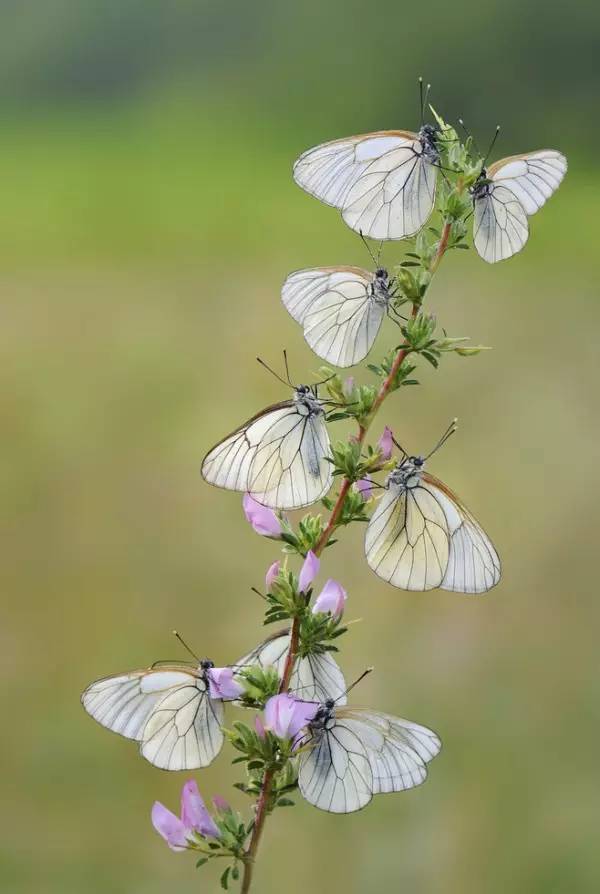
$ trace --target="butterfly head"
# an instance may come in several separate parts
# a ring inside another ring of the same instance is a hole
[[[425,458],[421,456],[410,456],[404,458],[389,475],[387,481],[387,486],[395,486],[402,490],[410,489],[418,485],[423,468],[425,464]]]
[[[202,659],[199,664],[200,670],[205,674],[209,670],[215,667],[214,662],[208,659]]]
[[[304,408],[306,415],[319,415],[322,411],[321,404],[313,388],[307,385],[298,385],[294,393],[294,400],[298,408]]]
[[[438,130],[435,126],[428,124],[423,124],[420,129],[418,134],[422,149],[423,154],[431,164],[439,161],[440,155],[437,146],[437,134]]]
[[[310,728],[314,731],[325,730],[330,724],[334,717],[335,705],[335,700],[331,699],[327,699],[319,708],[313,719],[309,723]]]

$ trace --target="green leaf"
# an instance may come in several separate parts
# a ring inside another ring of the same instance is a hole
[[[208,857],[201,857],[196,863],[196,868],[198,868],[207,863],[209,859]]]
[[[285,807],[294,806],[295,802],[290,799],[286,798],[280,798],[277,802],[277,806],[280,807]]]
[[[220,881],[221,887],[226,890],[228,890],[229,875],[232,867],[227,867],[221,876]]]
[[[232,879],[236,880],[236,882],[239,878],[239,870],[237,866],[232,867],[231,875]]]

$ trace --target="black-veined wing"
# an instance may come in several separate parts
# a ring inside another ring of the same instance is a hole
[[[325,143],[307,151],[298,158],[294,166],[294,179],[302,188],[322,201],[340,209],[344,220],[353,229],[372,239],[386,240],[403,239],[419,231],[433,210],[435,198],[436,167],[425,154],[418,135],[407,131],[380,131]]]
[[[376,574],[393,585],[402,589],[422,591],[437,587],[465,593],[482,593],[494,586],[500,578],[500,561],[493,545],[478,523],[448,488],[432,476],[424,472],[419,475],[418,484],[408,487],[390,484],[375,510],[367,527],[365,546],[367,562]]]
[[[554,150],[543,150],[538,152],[503,159],[490,166],[486,174],[487,186],[474,191],[474,240],[477,251],[484,260],[493,263],[510,257],[522,249],[528,238],[529,231],[527,217],[536,213],[559,186],[567,170],[567,162],[562,154]]]
[[[501,574],[500,558],[492,542],[476,519],[457,496],[442,482],[430,473],[424,472],[422,478],[431,491],[442,501],[448,524],[449,542],[449,552],[448,561],[441,587],[447,590],[475,594],[486,592],[499,582]]]
[[[311,401],[312,409],[300,400],[295,399],[271,406],[248,421],[209,451],[202,463],[202,475],[207,482],[226,489],[249,493],[260,503],[280,510],[301,508],[313,504],[323,497],[331,487],[332,475],[331,466],[327,459],[331,450],[323,412],[316,401]]]
[[[321,703],[329,699],[335,700],[337,704],[346,704],[346,685],[342,672],[330,652],[319,653],[297,658],[290,680],[289,691],[305,701],[315,701]],[[255,665],[265,668],[271,666],[275,668],[280,678],[283,674],[290,643],[290,632],[286,629],[274,634],[237,662],[236,668]]]
[[[86,711],[103,726],[126,737],[139,741],[141,754],[154,765],[163,769],[188,770],[208,765],[220,751],[223,741],[221,729],[223,709],[221,700],[210,699],[202,673],[191,667],[174,665],[157,667],[104,678],[91,684],[82,694],[82,703]]]
[[[373,287],[374,275],[360,268],[347,266],[307,269],[294,272],[287,277],[282,290],[282,301],[294,318],[303,325],[306,341],[318,356],[335,366],[348,367],[357,364],[369,353],[379,330],[387,308],[387,301],[376,297]]]
[[[333,709],[323,723],[309,724],[306,748],[300,752],[298,783],[303,797],[316,807],[333,813],[349,813],[360,809],[370,802],[374,794],[405,790],[421,784],[427,776],[426,762],[434,757],[442,746],[435,733],[419,725],[397,718],[371,711],[344,708]]]

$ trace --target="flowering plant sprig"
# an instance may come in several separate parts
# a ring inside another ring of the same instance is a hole
[[[563,156],[553,150],[512,157],[488,166],[468,135],[465,140],[431,108],[435,124],[423,123],[418,133],[383,131],[333,142],[304,153],[294,165],[294,179],[304,190],[340,210],[345,222],[365,239],[400,241],[400,251],[391,275],[371,253],[376,272],[345,266],[306,269],[288,275],[281,298],[322,363],[320,384],[293,386],[293,397],[258,413],[213,448],[204,459],[201,473],[210,484],[244,492],[243,510],[254,532],[278,544],[283,555],[268,567],[264,583],[264,625],[284,624],[240,660],[218,667],[206,659],[179,665],[171,663],[96,681],[83,694],[84,707],[103,725],[139,742],[142,755],[161,768],[190,770],[208,765],[227,739],[245,776],[233,785],[253,801],[246,820],[219,799],[210,815],[193,780],[185,783],[179,817],[157,802],[152,811],[152,823],[172,849],[199,852],[198,867],[224,856],[230,863],[220,877],[223,889],[241,878],[241,894],[249,892],[266,819],[276,808],[294,805],[289,795],[297,791],[311,805],[340,814],[363,808],[375,794],[404,790],[425,781],[428,764],[442,747],[437,735],[427,728],[380,712],[346,707],[349,690],[337,661],[348,596],[344,584],[330,578],[318,584],[324,550],[336,544],[336,531],[354,523],[366,524],[365,553],[368,565],[393,587],[421,591],[438,587],[461,593],[485,593],[500,581],[500,559],[484,530],[449,488],[425,470],[427,460],[457,429],[454,421],[427,455],[407,455],[386,424],[375,442],[370,434],[388,396],[419,381],[414,377],[422,361],[437,369],[447,354],[470,358],[485,349],[462,336],[449,336],[425,303],[441,262],[450,251],[469,249],[469,223],[473,216],[475,249],[491,264],[522,249],[528,237],[528,219],[558,186],[567,167]],[[398,340],[392,351],[365,364],[374,381],[362,385],[336,371],[366,360],[386,318],[394,325]],[[223,723],[224,703],[231,701],[254,713],[252,722]],[[357,431],[348,438],[331,441],[328,427],[342,420],[355,422]],[[295,522],[289,512],[318,505]],[[428,97],[422,95],[422,118]]]

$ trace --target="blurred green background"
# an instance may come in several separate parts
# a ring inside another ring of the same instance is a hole
[[[373,662],[377,670],[361,687],[358,701],[432,725],[446,742],[426,786],[408,794],[378,798],[363,813],[339,819],[302,804],[270,820],[257,873],[256,892],[415,891],[424,894],[570,894],[600,890],[598,771],[599,716],[596,465],[599,432],[597,383],[598,177],[597,168],[600,8],[591,4],[495,3],[288,2],[112,0],[8,0],[0,6],[0,181],[1,391],[4,457],[0,472],[4,506],[0,653],[3,675],[1,890],[18,894],[154,894],[218,889],[212,866],[196,876],[191,857],[171,854],[148,822],[154,798],[175,807],[183,778],[162,773],[138,758],[135,745],[103,731],[79,707],[79,692],[92,678],[182,654],[169,632],[178,627],[199,652],[225,664],[260,639],[261,606],[251,592],[277,554],[275,545],[252,534],[237,496],[204,486],[197,471],[205,449],[237,423],[283,393],[253,360],[258,353],[277,365],[285,345],[297,380],[316,365],[277,293],[288,271],[307,265],[369,263],[363,247],[338,216],[294,187],[289,170],[298,152],[323,140],[372,129],[418,127],[416,78],[421,73],[433,83],[432,101],[448,119],[462,115],[483,145],[501,121],[500,156],[552,145],[569,155],[570,172],[560,192],[534,220],[526,252],[493,268],[470,252],[448,257],[430,293],[430,303],[449,332],[495,348],[477,359],[450,359],[387,404],[382,418],[413,451],[426,449],[456,414],[460,433],[436,456],[432,469],[464,497],[494,538],[505,562],[503,582],[487,597],[394,592],[364,567],[359,528],[345,533],[323,570],[349,589],[348,618],[364,618],[346,639],[342,663],[349,679]],[[220,761],[198,775],[202,792],[230,795],[234,773],[226,747]],[[378,349],[394,344],[394,333],[386,329]],[[383,257],[391,265],[399,252],[391,245]]]

